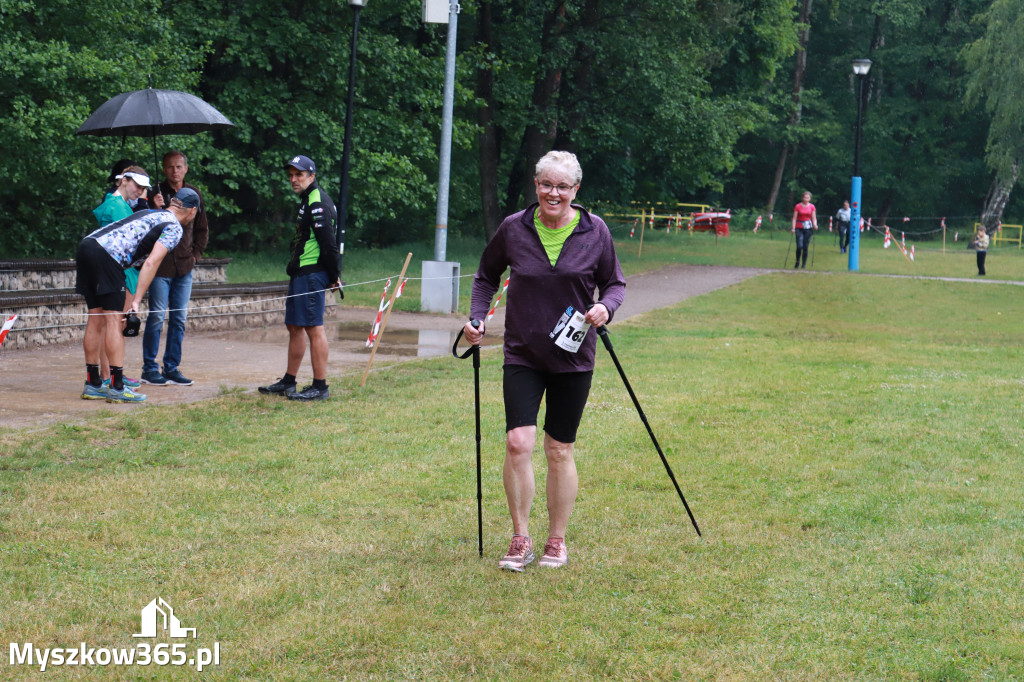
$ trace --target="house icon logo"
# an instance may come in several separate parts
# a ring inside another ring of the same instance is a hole
[[[141,632],[133,635],[133,637],[142,637],[151,638],[157,636],[158,627],[162,622],[162,629],[167,632],[171,638],[185,638],[191,633],[192,638],[196,638],[196,628],[183,628],[178,618],[174,616],[173,609],[162,597],[157,597],[141,610]]]

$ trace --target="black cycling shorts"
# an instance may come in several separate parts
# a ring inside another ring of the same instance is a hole
[[[114,258],[108,254],[95,239],[86,238],[79,245],[76,256],[76,293],[84,296],[89,309],[101,308],[108,311],[122,311],[125,305],[126,287],[124,271]]]
[[[543,430],[552,438],[563,443],[574,443],[591,386],[593,372],[549,373],[518,365],[504,365],[503,388],[507,431],[524,426],[536,426],[541,400],[545,393],[547,404]]]

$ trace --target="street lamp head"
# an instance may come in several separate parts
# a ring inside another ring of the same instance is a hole
[[[871,67],[872,63],[870,59],[853,59],[853,71],[855,75],[862,76],[867,75]]]
[[[361,8],[365,6],[368,0],[348,0],[351,7],[356,8]]]

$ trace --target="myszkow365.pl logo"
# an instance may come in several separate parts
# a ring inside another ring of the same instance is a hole
[[[220,642],[215,642],[212,648],[196,648],[190,656],[186,642],[164,642],[154,645],[147,642],[142,642],[132,647],[90,647],[83,641],[78,647],[60,648],[36,648],[33,643],[11,643],[9,651],[9,661],[11,666],[21,665],[38,666],[41,672],[52,666],[163,666],[191,666],[201,673],[207,666],[220,664]],[[141,610],[141,632],[131,635],[136,638],[155,638],[161,630],[173,639],[196,638],[196,628],[185,628],[174,614],[173,609],[163,598],[157,597]]]

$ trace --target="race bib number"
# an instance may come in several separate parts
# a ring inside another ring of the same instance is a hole
[[[555,345],[571,353],[577,353],[590,327],[584,320],[584,314],[569,307],[560,320],[551,334],[555,339]]]

